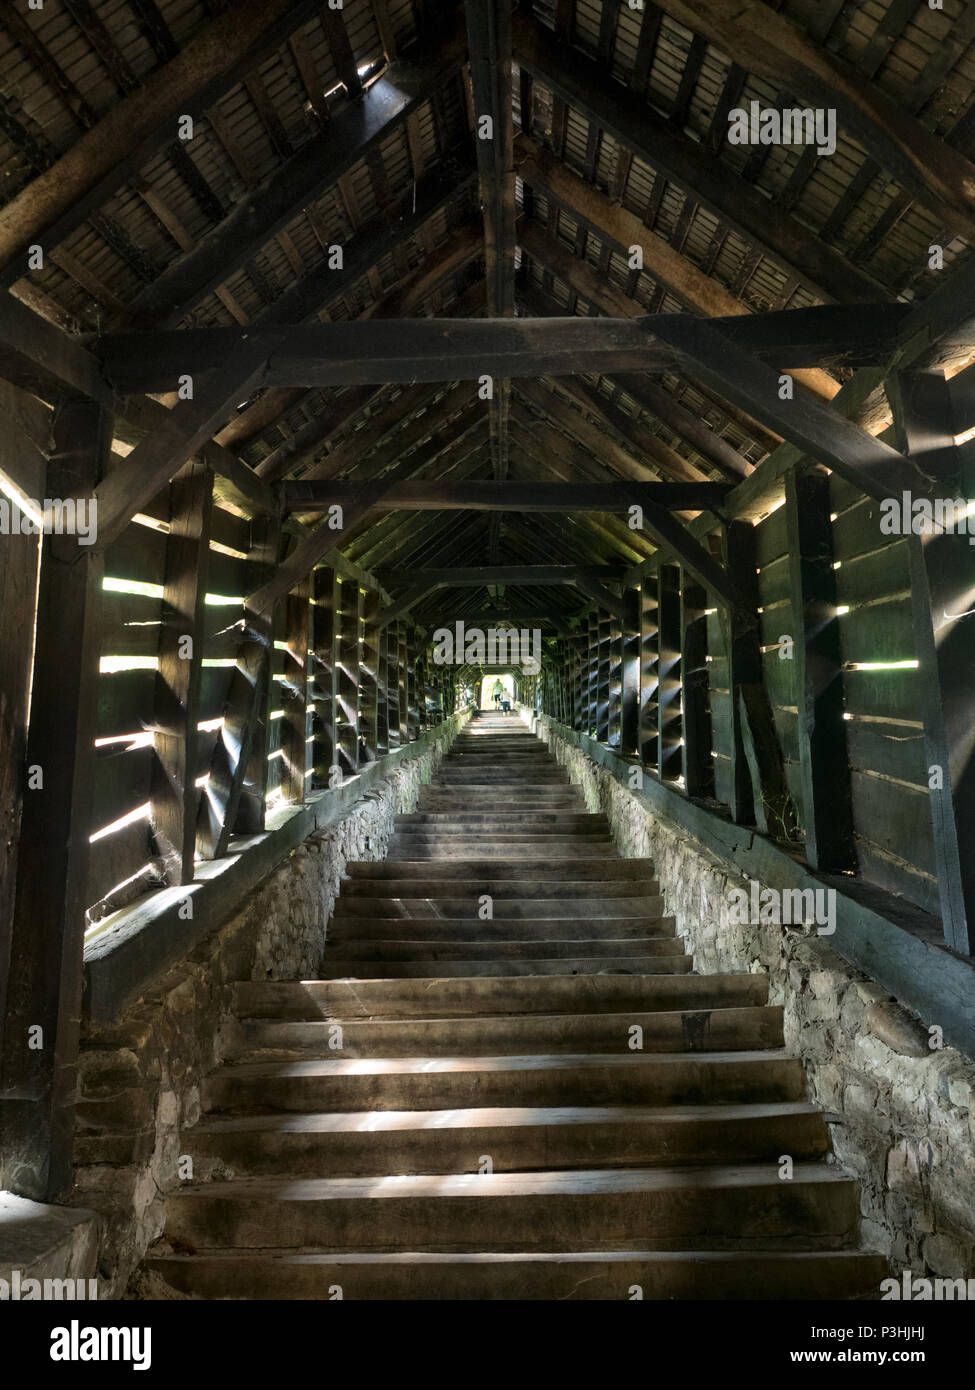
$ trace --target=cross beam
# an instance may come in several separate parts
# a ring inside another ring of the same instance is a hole
[[[175,390],[182,375],[201,376],[224,365],[231,353],[243,345],[266,362],[262,385],[315,387],[421,381],[476,380],[483,375],[529,377],[615,371],[672,371],[686,363],[686,352],[666,330],[673,324],[684,338],[694,331],[689,315],[648,315],[630,319],[570,317],[526,320],[422,319],[207,328],[165,332],[105,334],[90,344],[108,380],[119,394],[150,393]],[[782,370],[833,361],[846,342],[873,335],[875,355],[895,347],[904,305],[828,307],[719,318],[703,323],[704,328],[722,333],[731,350],[745,351]]]
[[[281,485],[284,511],[324,511],[336,504],[372,500],[375,511],[406,510],[458,510],[538,512],[628,512],[635,506],[654,505],[665,508],[700,510],[720,504],[732,489],[729,483],[657,483],[649,482],[599,483],[564,483],[471,481],[403,482],[390,487],[382,482],[370,483],[315,482],[295,481]]]

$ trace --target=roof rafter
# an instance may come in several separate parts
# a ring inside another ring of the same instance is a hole
[[[652,168],[662,172],[672,181],[821,298],[842,302],[882,300],[886,295],[880,286],[799,222],[738,177],[734,170],[701,144],[670,125],[641,98],[612,82],[602,67],[556,37],[536,21],[517,16],[512,27],[516,61],[553,90],[563,100],[583,112]]]

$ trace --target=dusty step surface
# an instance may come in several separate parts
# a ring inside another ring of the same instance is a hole
[[[346,1176],[477,1172],[489,1153],[495,1171],[509,1171],[683,1164],[773,1162],[786,1150],[794,1159],[815,1160],[829,1153],[829,1137],[821,1112],[807,1102],[669,1107],[599,1106],[393,1111],[373,1115],[366,1127],[361,1112],[208,1116],[188,1135],[186,1151],[194,1157],[195,1172],[202,1173],[207,1162],[220,1164],[223,1177],[283,1173]]]
[[[577,895],[562,897],[512,898],[496,896],[493,906],[494,918],[583,917],[591,921],[605,915],[642,917],[662,914],[665,905],[662,897],[624,895],[619,891],[591,899]],[[467,897],[439,896],[435,898],[414,897],[388,898],[347,895],[336,900],[334,920],[361,916],[399,918],[462,917],[479,918],[478,894]],[[616,886],[632,893],[636,886],[622,882]]]
[[[225,1061],[202,1085],[203,1118],[180,1138],[197,1176],[169,1199],[165,1238],[145,1263],[181,1294],[204,1298],[345,1298],[456,1299],[629,1298],[638,1284],[644,1298],[876,1298],[885,1263],[857,1249],[858,1187],[832,1159],[826,1118],[808,1099],[802,1065],[783,1048],[782,1008],[770,1005],[764,975],[694,975],[648,860],[620,859],[604,813],[588,811],[580,792],[515,716],[490,715],[460,734],[412,813],[397,816],[386,861],[349,863],[328,932],[323,980],[242,982],[235,989],[235,1020],[224,1035]],[[794,1160],[792,1180],[780,1178],[781,1154]]]
[[[781,1050],[710,1053],[504,1055],[488,1057],[354,1059],[322,1058],[286,1062],[229,1064],[209,1075],[202,1089],[204,1107],[209,1110],[254,1109],[315,1111],[325,1109],[391,1110],[494,1105],[671,1104],[758,1102],[805,1099],[805,1084],[801,1065]]]
[[[179,1201],[170,1205],[166,1237],[195,1248],[264,1246],[272,1230],[283,1247],[317,1246],[336,1250],[452,1248],[462,1241],[483,1250],[545,1249],[550,1250],[611,1249],[637,1242],[647,1248],[698,1248],[704,1235],[711,1244],[728,1248],[792,1241],[799,1235],[816,1248],[838,1248],[854,1234],[858,1213],[857,1185],[830,1165],[795,1163],[791,1182],[781,1181],[776,1163],[708,1168],[642,1168],[496,1173],[431,1174],[357,1178],[260,1177],[184,1186]]]
[[[463,942],[468,941],[542,940],[589,941],[650,937],[675,940],[673,917],[587,917],[567,918],[551,917],[474,919],[431,916],[423,918],[354,917],[333,922],[325,953],[340,945],[344,948],[357,941],[380,939]],[[594,924],[599,936],[593,937]]]
[[[250,1053],[269,1050],[316,1056],[329,1052],[348,1057],[438,1056],[523,1054],[530,1049],[542,1052],[707,1051],[782,1047],[782,1007],[757,1006],[688,1012],[538,1015],[440,1019],[341,1020],[341,1037],[335,1033],[335,1022],[242,1020],[235,1025],[233,1053],[238,1060],[244,1060]]]
[[[151,1256],[146,1265],[184,1295],[200,1298],[316,1300],[334,1298],[338,1290],[346,1299],[522,1301],[527,1300],[630,1300],[637,1286],[644,1299],[729,1300],[805,1300],[874,1298],[887,1270],[883,1258],[853,1250],[784,1252],[656,1251],[632,1249],[614,1252],[510,1253],[294,1253],[278,1251],[223,1251],[193,1255],[166,1253]]]
[[[617,1013],[623,1010],[711,1009],[767,1003],[768,979],[754,974],[707,976],[690,975],[677,981],[657,973],[634,977],[600,976],[567,976],[535,980],[499,976],[483,978],[403,981],[375,978],[354,981],[244,982],[235,986],[236,1013],[241,1017],[313,1019],[405,1017],[426,1018],[542,1013]]]

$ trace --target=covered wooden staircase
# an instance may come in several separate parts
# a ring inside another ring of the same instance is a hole
[[[388,860],[350,864],[330,930],[324,980],[239,984],[232,1056],[208,1080],[202,1121],[181,1137],[196,1177],[170,1199],[166,1233],[146,1263],[176,1291],[198,1298],[594,1299],[756,1297],[845,1298],[875,1296],[884,1261],[857,1248],[858,1185],[832,1161],[825,1117],[807,1101],[803,1067],[783,1049],[782,1010],[767,1003],[767,982],[761,974],[697,976],[665,911],[650,862],[617,857],[604,815],[588,813],[566,775],[515,715],[478,717],[458,738],[414,814],[400,816]]]

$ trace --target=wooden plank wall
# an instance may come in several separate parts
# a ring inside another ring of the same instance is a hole
[[[838,607],[840,624],[856,850],[859,869],[863,876],[930,911],[939,911],[930,802],[920,699],[921,670],[911,666],[888,669],[855,669],[917,660],[912,621],[907,538],[886,537],[880,533],[879,504],[834,475],[829,479]]]
[[[833,473],[829,482],[845,724],[850,754],[856,861],[862,877],[935,914],[939,909],[932,824],[912,617],[907,540],[880,533],[879,505]],[[645,569],[640,586],[623,591],[624,625],[601,609],[583,614],[578,632],[564,644],[564,703],[557,682],[542,682],[543,709],[578,730],[620,747],[627,652],[633,652],[637,733],[624,751],[657,777],[691,787],[691,793],[732,808],[736,754],[730,669],[724,614],[675,561],[667,558]],[[798,825],[793,832],[802,838],[812,808],[804,805],[796,648],[803,640],[802,615],[793,611],[792,580],[796,557],[789,554],[786,507],[780,507],[758,523],[754,533],[762,675]],[[684,664],[696,677],[693,691],[685,689]]]

